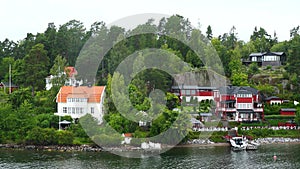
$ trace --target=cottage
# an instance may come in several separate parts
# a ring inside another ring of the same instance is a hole
[[[102,123],[102,118],[104,113],[103,108],[104,99],[105,95],[105,86],[77,86],[79,87],[73,86],[65,86],[61,87],[56,97],[57,107],[57,111],[56,115],[61,116],[70,116],[75,120],[87,114],[90,114],[97,119],[98,119],[99,123]]]
[[[266,103],[271,104],[269,105],[278,104],[282,104],[283,102],[284,101],[280,98],[276,96],[270,96],[272,97],[268,97],[264,99]]]
[[[274,66],[280,66],[284,64],[286,60],[286,54],[283,52],[264,52],[262,53],[252,53],[250,54],[248,59],[247,60],[243,60],[243,64],[248,65],[252,63],[257,63],[258,66],[269,66],[267,65]]]

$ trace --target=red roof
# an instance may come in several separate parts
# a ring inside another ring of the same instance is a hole
[[[65,71],[69,78],[70,77],[74,77],[72,76],[77,75],[77,69],[76,71],[75,67],[74,67],[68,66],[70,67],[65,67]]]
[[[87,98],[89,103],[93,102],[95,103],[99,103],[101,100],[101,96],[105,89],[105,86],[90,86],[92,87],[84,86],[77,86],[79,87],[71,86],[63,86],[57,95],[56,102],[65,103],[67,102],[67,98]]]
[[[124,133],[124,137],[132,137],[132,133]]]

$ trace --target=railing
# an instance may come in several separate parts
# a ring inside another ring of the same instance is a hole
[[[193,131],[228,131],[228,128],[226,127],[197,127],[199,128],[195,127],[194,126]]]
[[[236,108],[229,108],[217,107],[217,111],[232,111],[232,112],[236,111]]]
[[[267,127],[253,126],[254,127],[250,126],[248,127],[241,127],[241,130],[245,130],[260,129],[266,129],[279,130],[283,130],[281,129],[288,130],[300,130],[300,126],[296,127],[298,126],[271,126],[269,127],[265,126]]]

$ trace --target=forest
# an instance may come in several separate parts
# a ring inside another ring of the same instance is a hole
[[[90,83],[93,79],[96,85],[107,85],[107,92],[106,105],[107,113],[104,119],[120,133],[128,132],[135,133],[136,137],[154,136],[168,129],[178,114],[172,110],[180,105],[176,96],[168,92],[172,84],[172,78],[162,71],[155,69],[142,72],[131,81],[128,89],[131,102],[136,109],[141,111],[148,110],[150,101],[148,97],[154,86],[166,92],[167,106],[153,123],[151,129],[146,132],[140,129],[136,123],[124,118],[118,111],[112,101],[111,87],[112,75],[117,76],[121,84],[125,77],[115,72],[119,64],[129,55],[142,49],[153,48],[165,50],[175,55],[188,64],[191,71],[196,71],[210,67],[227,78],[233,86],[249,86],[259,89],[265,97],[274,95],[289,100],[300,100],[300,69],[300,37],[299,26],[290,29],[290,40],[278,42],[276,32],[268,33],[264,28],[253,26],[253,32],[247,42],[239,39],[237,30],[234,26],[227,32],[222,35],[214,35],[212,26],[208,26],[204,33],[198,28],[193,28],[189,20],[179,15],[174,15],[168,18],[162,18],[157,26],[150,17],[146,23],[138,26],[132,30],[126,30],[121,27],[115,26],[107,27],[104,22],[94,22],[88,30],[80,20],[73,20],[58,26],[53,23],[49,23],[47,29],[43,32],[34,34],[30,33],[23,39],[16,42],[8,39],[0,40],[0,82],[9,82],[9,65],[11,65],[11,77],[14,84],[18,85],[19,89],[11,93],[7,90],[0,90],[0,143],[37,144],[43,145],[60,144],[81,144],[90,142],[89,138],[79,124],[72,125],[68,130],[58,131],[58,117],[53,115],[56,111],[56,105],[55,98],[60,86],[64,85],[64,77],[56,79],[54,87],[49,90],[45,90],[45,78],[49,75],[57,75],[67,66],[75,66],[78,56],[82,55],[81,50],[91,38],[100,37],[104,46],[102,51],[108,51],[99,65],[96,76],[96,81],[89,76],[84,83]],[[286,52],[287,60],[285,64],[279,68],[263,67],[253,64],[246,66],[242,64],[242,60],[248,58],[250,53],[257,52]],[[220,57],[220,63],[214,63],[213,53]],[[84,63],[88,65],[93,62],[83,56]],[[145,34],[138,34],[145,31],[152,32]],[[299,111],[297,111],[297,119],[299,119]],[[114,45],[111,49],[104,48]],[[198,53],[204,53],[199,58]],[[132,67],[138,65],[141,63],[135,63]],[[64,118],[70,120],[68,116]]]

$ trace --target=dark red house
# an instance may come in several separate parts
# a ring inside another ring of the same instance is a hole
[[[18,86],[12,83],[9,84],[8,82],[2,82],[0,83],[0,87],[3,91],[4,89],[4,92],[9,93],[14,91],[18,89]]]
[[[281,108],[280,111],[280,115],[287,116],[295,116],[296,114],[296,109],[292,108]]]
[[[223,87],[219,87],[218,92],[215,96],[216,108],[216,114],[218,114],[222,119],[232,121],[259,121],[263,119],[264,118],[263,105],[262,107],[261,97],[259,91],[253,88],[246,86],[238,87],[240,86],[227,86]]]

